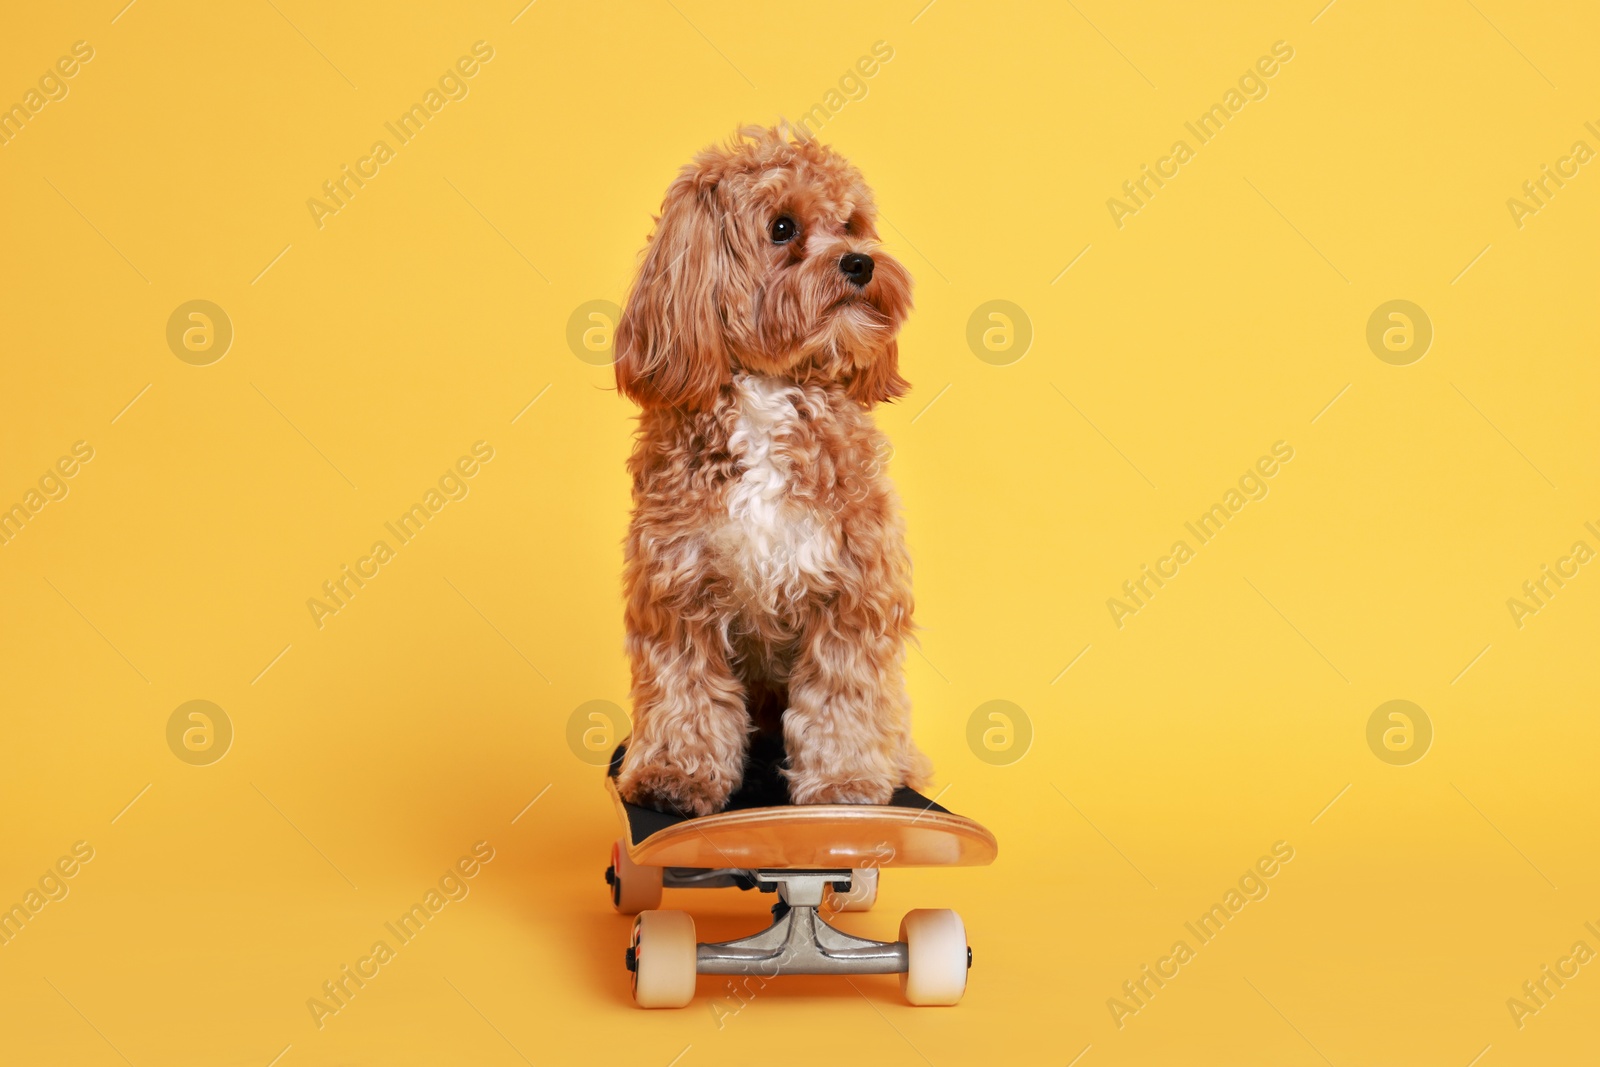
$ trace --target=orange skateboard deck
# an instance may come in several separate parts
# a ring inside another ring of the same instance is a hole
[[[646,1008],[682,1008],[693,1000],[697,975],[898,974],[905,998],[914,1005],[954,1005],[965,992],[972,954],[960,916],[947,909],[917,909],[904,916],[896,941],[878,941],[850,934],[827,921],[835,911],[869,911],[875,903],[881,868],[989,865],[997,857],[997,842],[988,830],[906,787],[896,791],[887,805],[789,805],[780,767],[782,752],[753,750],[744,781],[724,812],[694,818],[626,803],[615,785],[624,749],[615,752],[605,784],[625,833],[614,843],[605,876],[615,910],[636,917],[625,956],[635,1002]],[[777,893],[772,925],[748,937],[717,943],[698,943],[692,917],[685,911],[659,909],[664,888],[728,888]]]
[[[694,818],[676,819],[626,803],[618,793],[614,778],[607,777],[607,790],[626,829],[627,854],[639,866],[756,869],[845,869],[988,865],[997,857],[995,837],[979,823],[947,811],[907,789],[905,803],[888,806],[848,805],[794,805],[747,808]]]

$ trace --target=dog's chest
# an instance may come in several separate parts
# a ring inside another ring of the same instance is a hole
[[[811,590],[824,585],[837,560],[836,540],[830,524],[796,491],[802,487],[807,457],[815,458],[809,427],[796,405],[804,399],[798,386],[775,378],[751,375],[735,379],[736,414],[727,444],[740,469],[727,491],[727,518],[716,537],[717,555],[724,573],[747,608],[777,614]]]

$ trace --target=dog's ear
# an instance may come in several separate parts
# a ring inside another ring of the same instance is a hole
[[[858,402],[869,407],[878,403],[891,401],[905,395],[912,385],[898,373],[898,339],[891,339],[885,347],[868,366],[857,368],[847,386],[848,394]]]
[[[710,408],[723,384],[732,381],[720,304],[720,290],[727,257],[716,200],[716,185],[691,171],[680,176],[668,191],[658,225],[649,245],[616,330],[616,378],[619,389],[642,406],[669,405],[691,410]]]

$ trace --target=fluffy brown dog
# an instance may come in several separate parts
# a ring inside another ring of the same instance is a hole
[[[880,468],[888,446],[869,414],[873,405],[903,395],[910,386],[897,372],[897,332],[911,308],[911,279],[903,266],[878,248],[873,197],[854,166],[816,142],[751,126],[726,147],[706,148],[672,183],[616,332],[618,387],[643,407],[632,459],[634,512],[626,545],[626,646],[631,661],[634,728],[617,783],[625,799],[667,811],[701,815],[720,810],[742,781],[750,733],[777,712],[789,764],[783,771],[793,803],[886,803],[898,785],[922,783],[927,762],[913,744],[902,668],[913,605],[903,527],[892,486]]]

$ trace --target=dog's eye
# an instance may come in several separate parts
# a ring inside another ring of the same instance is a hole
[[[783,244],[793,239],[798,234],[798,228],[795,221],[785,215],[775,220],[771,225],[769,230],[771,239],[775,244]]]

